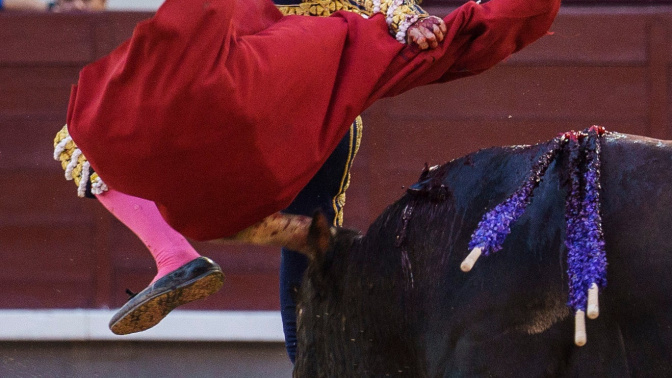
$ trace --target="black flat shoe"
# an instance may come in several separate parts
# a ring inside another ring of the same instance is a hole
[[[177,307],[208,296],[218,291],[223,285],[224,275],[219,265],[206,257],[200,257],[193,260],[158,280],[139,293],[131,297],[127,303],[113,316],[109,324],[110,329],[114,334],[123,335],[144,331],[156,325],[171,311]]]

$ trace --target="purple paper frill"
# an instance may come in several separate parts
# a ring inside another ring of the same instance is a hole
[[[563,137],[558,137],[553,140],[548,151],[542,155],[532,168],[530,176],[526,180],[516,191],[503,202],[499,204],[493,209],[485,214],[472,235],[471,241],[468,246],[470,250],[480,246],[482,253],[486,256],[502,249],[502,246],[506,237],[511,231],[511,225],[520,218],[531,201],[534,189],[539,186],[541,179],[560,149],[563,141]]]
[[[601,168],[600,155],[601,151],[600,138],[607,130],[597,125],[581,132],[568,132],[553,140],[550,148],[533,166],[531,174],[526,180],[511,196],[484,215],[473,234],[468,249],[480,247],[484,256],[501,250],[506,236],[510,233],[512,224],[520,218],[531,201],[533,191],[539,184],[548,167],[559,151],[565,146],[568,153],[569,181],[565,208],[567,261],[569,282],[569,296],[568,305],[575,310],[586,310],[588,289],[595,283],[600,290],[606,286],[606,274],[607,262],[603,232],[600,204],[600,178]]]
[[[600,129],[593,127],[586,132],[582,134],[580,143],[585,145],[584,152],[586,170],[583,176],[583,185],[581,185],[580,163],[581,157],[578,151],[579,142],[575,142],[575,148],[570,141],[570,159],[571,179],[570,190],[566,203],[566,219],[567,223],[565,244],[567,248],[567,256],[569,284],[569,296],[568,305],[575,310],[586,310],[588,290],[592,284],[596,284],[600,289],[606,287],[606,271],[607,263],[600,207],[600,173],[601,169],[600,154]],[[577,153],[573,153],[572,148],[577,149]]]

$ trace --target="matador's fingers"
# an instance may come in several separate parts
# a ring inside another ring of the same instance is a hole
[[[444,41],[443,40],[445,36],[438,25],[433,25],[433,29],[434,35],[435,35],[438,42]]]
[[[408,29],[408,35],[409,43],[415,45],[422,50],[429,49],[429,44],[426,39],[422,32],[420,27],[413,27]]]
[[[431,16],[424,20],[427,24],[427,28],[432,31],[437,41],[438,42],[442,42],[445,37],[446,32],[447,34],[447,28],[443,19],[433,16]]]
[[[415,22],[408,30],[408,39],[409,43],[415,43],[420,49],[435,48],[439,45],[437,44],[442,41],[445,37],[446,26],[442,19],[434,16],[431,16]]]
[[[440,29],[444,35],[447,33],[447,27],[444,20],[440,18],[437,17],[439,22],[439,25]]]

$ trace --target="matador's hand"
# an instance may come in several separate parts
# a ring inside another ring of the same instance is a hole
[[[429,17],[419,20],[409,27],[407,31],[407,42],[410,44],[414,44],[418,47],[423,50],[430,48],[436,48],[443,39],[447,30],[445,23],[440,17],[430,16]]]

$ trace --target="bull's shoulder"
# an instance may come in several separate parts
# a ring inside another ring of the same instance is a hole
[[[629,148],[636,146],[642,146],[642,148],[661,148],[668,149],[672,148],[672,141],[653,138],[644,136],[628,134],[616,132],[609,132],[604,135],[604,140],[606,145],[611,145],[630,146]]]
[[[535,145],[520,145],[485,148],[453,160],[440,166],[425,169],[416,183],[410,186],[408,194],[415,197],[422,196],[436,199],[448,197],[470,201],[475,197],[495,199],[504,197],[512,192],[528,176],[533,163],[549,148],[549,141]]]
[[[672,178],[672,169],[670,169],[672,161],[672,141],[668,141],[641,136],[617,133],[610,133],[605,135],[602,152],[603,173],[606,181],[617,178],[621,180],[627,178],[632,179],[637,178],[650,183],[663,183],[665,178]]]

